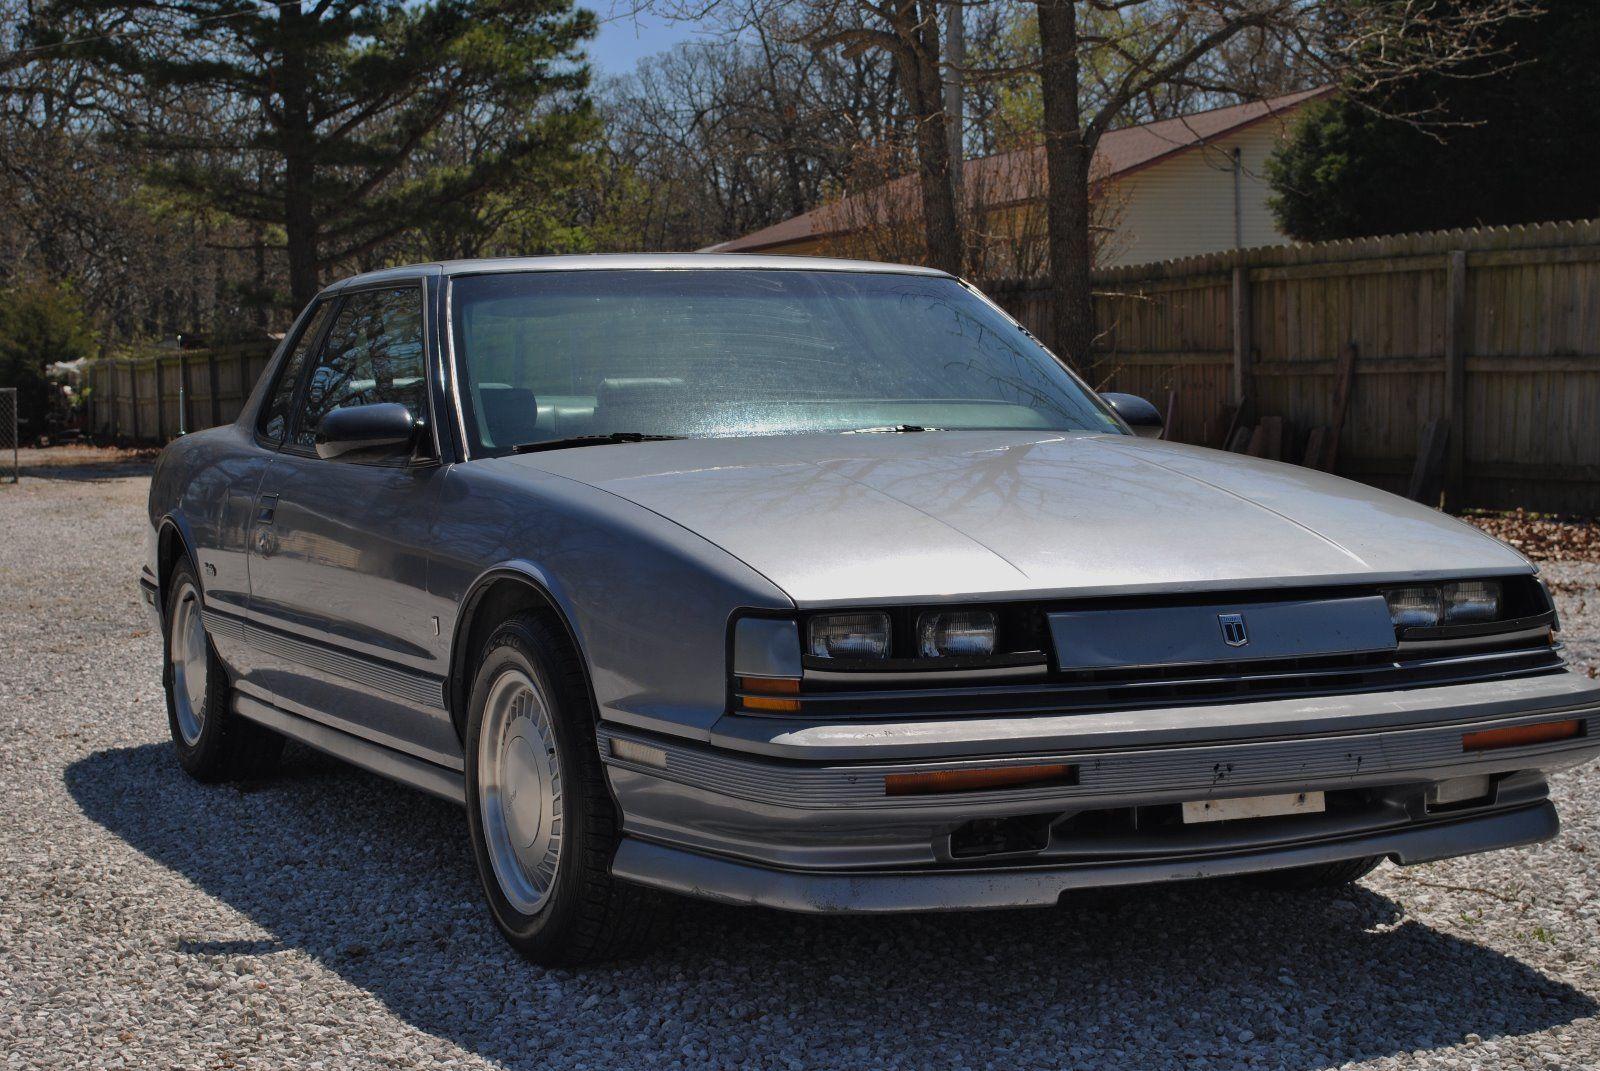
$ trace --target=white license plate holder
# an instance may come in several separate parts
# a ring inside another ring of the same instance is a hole
[[[1190,824],[1326,812],[1325,794],[1320,791],[1194,801],[1187,801],[1181,804],[1183,823]]]

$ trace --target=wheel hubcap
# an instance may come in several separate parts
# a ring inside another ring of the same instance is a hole
[[[494,681],[487,699],[479,738],[478,767],[480,810],[486,844],[499,887],[510,904],[523,914],[534,914],[550,896],[560,858],[562,826],[562,798],[558,756],[548,705],[542,692],[529,675],[519,669],[508,669]]]
[[[187,745],[194,746],[202,734],[205,718],[205,701],[208,683],[209,655],[198,591],[187,582],[177,596],[169,638],[169,653],[173,671],[173,700],[180,734]]]

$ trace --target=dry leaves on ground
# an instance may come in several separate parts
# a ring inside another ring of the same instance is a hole
[[[1511,545],[1535,561],[1600,561],[1600,519],[1563,518],[1517,510],[1504,512],[1473,512],[1463,515],[1463,519]]]

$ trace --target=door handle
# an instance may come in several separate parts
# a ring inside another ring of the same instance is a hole
[[[274,544],[270,527],[273,522],[279,496],[275,493],[261,494],[258,498],[254,529],[254,543],[257,554],[263,557],[273,554]]]

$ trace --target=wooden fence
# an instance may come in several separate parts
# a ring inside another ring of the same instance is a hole
[[[1405,490],[1419,451],[1421,430],[1436,421],[1449,431],[1442,466],[1449,505],[1600,513],[1600,220],[1572,223],[1445,232],[1238,251],[1110,270],[1096,274],[1099,339],[1088,375],[1097,387],[1142,395],[1167,411],[1174,439],[1220,445],[1234,405],[1245,423],[1282,418],[1286,458],[1299,461],[1311,428],[1335,424],[1336,383],[1344,363],[1353,371],[1337,452],[1337,472],[1394,490]],[[1048,342],[1052,294],[1036,282],[991,284],[988,293]]]
[[[104,359],[88,365],[85,384],[89,387],[89,433],[99,438],[123,441],[163,443],[183,432],[191,432],[233,421],[270,358],[275,343],[263,341],[202,350],[173,350],[140,357]]]

